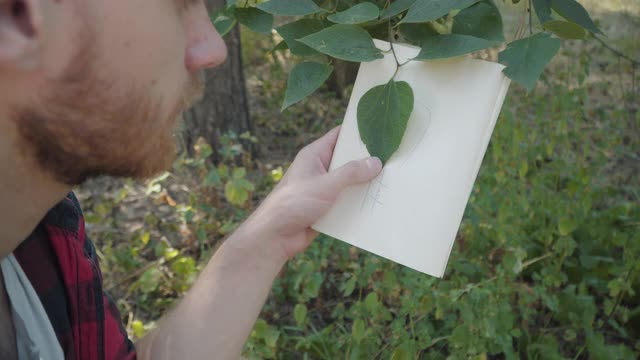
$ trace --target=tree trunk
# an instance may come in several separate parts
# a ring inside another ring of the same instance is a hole
[[[250,117],[244,77],[239,27],[237,26],[226,35],[225,41],[228,49],[228,57],[225,63],[214,69],[206,69],[206,88],[203,100],[197,105],[184,114],[185,122],[184,147],[189,153],[193,153],[193,147],[199,137],[203,137],[216,151],[219,137],[229,132],[233,132],[239,135],[247,131],[253,133],[253,128]],[[208,10],[215,9],[225,5],[225,0],[207,0]]]
[[[339,98],[345,98],[349,95],[346,92],[348,86],[354,84],[358,70],[359,64],[340,60],[334,60],[334,70],[328,81],[328,86],[330,90],[336,93]]]

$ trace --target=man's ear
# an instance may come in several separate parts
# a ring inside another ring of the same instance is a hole
[[[43,37],[42,30],[42,4],[41,0],[0,0],[0,68],[27,69],[31,69],[38,66],[42,48],[41,41]]]

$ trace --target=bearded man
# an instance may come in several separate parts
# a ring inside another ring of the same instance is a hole
[[[380,160],[372,158],[355,161],[335,171],[327,172],[339,128],[301,150],[280,184],[234,234],[221,246],[180,304],[161,320],[157,328],[135,345],[127,338],[113,300],[102,290],[102,277],[93,245],[85,235],[83,217],[71,188],[96,175],[146,178],[162,171],[171,164],[176,152],[173,136],[179,115],[202,90],[199,73],[223,62],[227,53],[223,42],[212,26],[202,0],[0,0],[0,193],[0,237],[0,359],[8,359],[224,359],[237,358],[267,296],[274,279],[287,260],[304,250],[317,235],[309,227],[327,211],[344,187],[372,180],[381,170]]]

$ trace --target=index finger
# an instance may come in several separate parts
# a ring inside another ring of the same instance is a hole
[[[341,129],[341,124],[331,130],[323,136],[307,146],[308,152],[319,157],[325,168],[329,167],[333,154],[334,149]]]

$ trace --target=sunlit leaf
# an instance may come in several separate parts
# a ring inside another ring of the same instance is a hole
[[[587,33],[584,28],[574,23],[561,20],[551,20],[543,24],[543,28],[549,31],[562,38],[569,39],[581,39],[585,38]]]
[[[233,180],[228,182],[225,186],[225,196],[227,200],[232,204],[239,206],[243,206],[248,199],[249,194],[247,190],[240,186],[237,180]]]
[[[134,334],[137,338],[141,338],[144,337],[145,333],[144,325],[142,321],[138,320],[134,320],[131,325],[132,330]]]

